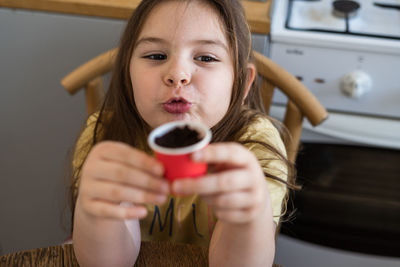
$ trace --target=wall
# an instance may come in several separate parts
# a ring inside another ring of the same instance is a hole
[[[71,97],[60,84],[61,78],[76,67],[95,56],[117,45],[124,22],[113,20],[51,14],[38,12],[16,11],[8,9],[0,9],[0,255],[18,250],[42,247],[58,244],[68,237],[69,217],[67,202],[67,179],[66,175],[69,164],[68,157],[86,115],[83,91]]]

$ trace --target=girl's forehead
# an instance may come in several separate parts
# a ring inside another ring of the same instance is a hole
[[[138,41],[143,37],[158,37],[183,41],[194,39],[216,39],[228,46],[224,24],[215,9],[203,1],[166,1],[158,4],[152,9],[145,21],[142,29],[139,35]]]

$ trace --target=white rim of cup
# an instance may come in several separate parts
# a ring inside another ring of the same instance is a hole
[[[208,127],[201,123],[196,122],[178,121],[174,121],[172,122],[166,123],[154,129],[150,134],[148,138],[148,144],[153,150],[163,154],[172,155],[178,155],[191,153],[195,151],[203,148],[208,145],[211,140],[211,135],[212,137],[211,131]],[[197,130],[201,134],[205,136],[202,139],[202,140],[192,145],[178,148],[168,148],[160,146],[155,143],[155,139],[163,135],[172,129],[176,127],[181,127],[187,125],[189,128]]]

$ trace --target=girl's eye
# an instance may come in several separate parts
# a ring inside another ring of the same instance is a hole
[[[153,60],[164,60],[168,57],[166,55],[162,54],[152,54],[150,55],[144,56],[144,58],[145,58]]]
[[[195,59],[203,62],[214,62],[218,61],[217,59],[211,56],[198,56],[200,57],[196,57]]]

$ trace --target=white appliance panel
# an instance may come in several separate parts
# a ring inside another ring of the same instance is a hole
[[[306,87],[310,89],[326,108],[333,110],[352,113],[358,113],[366,115],[391,117],[400,119],[400,57],[395,57],[391,55],[373,53],[359,52],[352,50],[343,50],[312,47],[295,44],[282,44],[277,45],[273,43],[271,46],[271,57],[273,61],[277,62],[284,68],[294,75],[302,80]],[[372,80],[372,85],[371,90],[358,98],[352,98],[344,94],[340,88],[340,82],[343,76],[355,70],[360,70],[367,74]],[[279,95],[275,100],[281,103],[286,99]],[[385,67],[390,65],[390,69]]]

